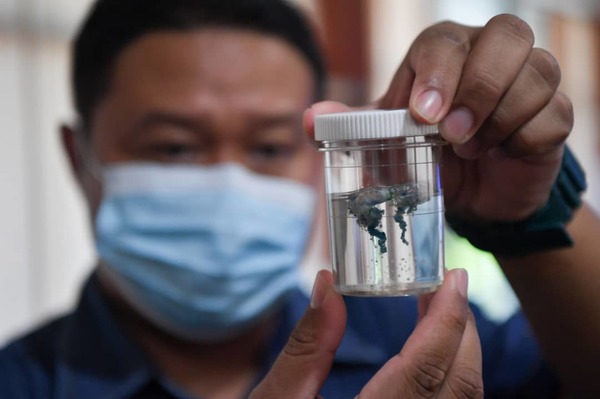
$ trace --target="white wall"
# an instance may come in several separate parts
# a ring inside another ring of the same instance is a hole
[[[91,267],[94,257],[87,230],[86,218],[80,196],[74,186],[60,147],[58,129],[59,121],[72,117],[68,88],[68,40],[88,1],[46,0],[40,1],[2,0],[0,7],[0,127],[0,222],[0,330],[0,345],[11,337],[53,315],[63,311],[73,304],[79,284]]]

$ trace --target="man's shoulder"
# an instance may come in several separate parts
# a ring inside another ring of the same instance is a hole
[[[0,396],[14,398],[28,398],[45,397],[35,393],[44,393],[46,398],[51,389],[51,382],[55,373],[55,367],[61,354],[60,346],[64,344],[64,333],[70,314],[51,320],[20,337],[16,338],[0,349]]]
[[[20,336],[17,337],[7,343],[4,347],[0,349],[0,359],[10,356],[39,356],[46,355],[56,351],[60,345],[60,336],[64,333],[67,323],[73,314],[69,313],[61,316],[55,317],[45,322]]]

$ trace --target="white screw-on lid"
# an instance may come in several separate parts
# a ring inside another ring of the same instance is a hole
[[[428,125],[419,123],[414,120],[407,109],[398,110],[376,110],[347,112],[319,115],[315,119],[315,140],[320,141],[336,141],[391,138],[413,136],[429,135],[438,133],[438,125]]]

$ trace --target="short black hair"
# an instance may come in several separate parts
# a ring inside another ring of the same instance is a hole
[[[72,63],[72,83],[75,108],[83,122],[84,128],[89,128],[94,109],[108,90],[116,60],[122,51],[135,40],[148,33],[167,30],[184,31],[213,26],[247,29],[274,36],[283,40],[299,51],[309,63],[315,79],[315,100],[322,98],[324,88],[325,74],[324,62],[316,39],[310,25],[301,12],[283,0],[98,0],[92,8],[82,25],[74,41]]]

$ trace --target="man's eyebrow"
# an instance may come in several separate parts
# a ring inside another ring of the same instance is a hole
[[[301,123],[303,119],[302,113],[295,112],[289,111],[284,111],[286,112],[281,112],[269,114],[265,114],[257,115],[251,118],[251,122],[260,127],[270,127],[282,125],[287,125]]]
[[[201,123],[192,117],[179,114],[161,111],[153,111],[148,113],[138,120],[135,126],[142,129],[158,125],[171,125],[183,127],[189,129],[197,129]]]
[[[159,125],[169,125],[181,127],[192,130],[202,129],[207,127],[208,122],[203,120],[197,115],[172,112],[167,112],[159,110],[149,112],[142,117],[135,123],[135,127],[142,130]],[[259,113],[249,116],[248,123],[254,128],[261,128],[261,129],[281,126],[296,125],[302,125],[303,116],[301,112],[287,111],[268,113]]]

